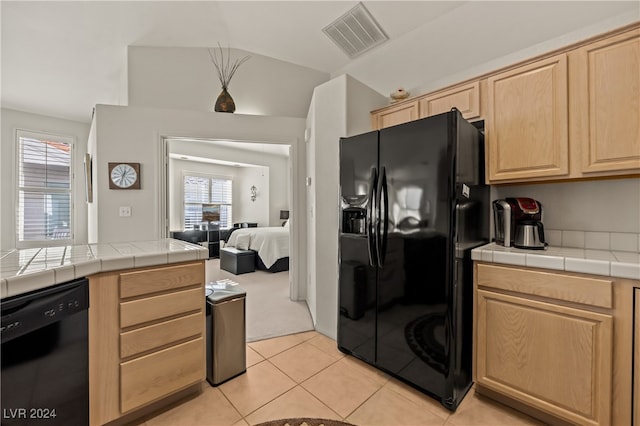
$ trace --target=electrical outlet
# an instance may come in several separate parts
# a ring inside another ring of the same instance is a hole
[[[131,215],[131,207],[129,206],[121,206],[119,209],[119,216],[122,217],[130,217]]]

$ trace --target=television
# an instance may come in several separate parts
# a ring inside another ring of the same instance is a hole
[[[202,222],[220,222],[220,204],[202,204]]]

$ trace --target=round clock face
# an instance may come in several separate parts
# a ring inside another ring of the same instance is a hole
[[[110,177],[113,183],[117,186],[121,188],[129,188],[137,181],[138,177],[136,170],[132,166],[128,164],[118,164],[112,169]]]

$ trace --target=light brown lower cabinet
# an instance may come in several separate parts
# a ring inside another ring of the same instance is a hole
[[[205,328],[204,265],[203,261],[192,262],[101,273],[89,277],[90,293],[89,326],[89,349],[90,425],[100,425],[129,416],[136,416],[137,409],[148,408],[152,404],[162,404],[163,400],[203,381],[205,377]]]
[[[567,423],[583,425],[622,425],[631,423],[632,389],[631,378],[632,364],[632,281],[530,268],[511,267],[493,264],[475,263],[475,286],[474,375],[477,391],[502,400],[549,423]]]
[[[202,380],[202,368],[204,363],[203,344],[203,336],[182,344],[177,345],[122,363],[120,368],[121,392],[120,396],[122,411],[127,412],[179,390],[187,386]]]
[[[478,294],[478,321],[485,326],[479,330],[478,363],[478,382],[497,391],[501,391],[535,407],[548,411],[572,422],[602,424],[610,416],[612,321],[611,316],[480,290]]]

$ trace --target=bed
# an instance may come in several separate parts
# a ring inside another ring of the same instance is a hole
[[[281,272],[289,269],[289,226],[282,227],[272,227],[244,228],[236,229],[229,237],[226,246],[242,249],[249,249],[257,252],[256,261],[256,268],[272,272]]]

